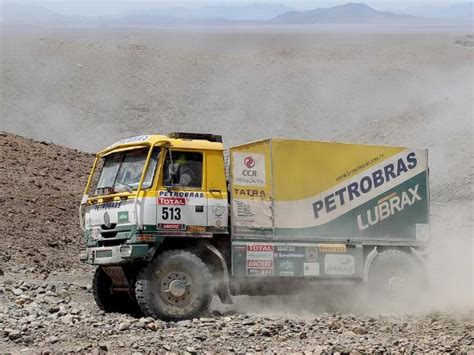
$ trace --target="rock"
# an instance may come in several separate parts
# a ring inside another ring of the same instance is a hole
[[[170,348],[172,347],[166,344],[162,344],[161,346],[164,350],[169,351],[171,351],[172,348]]]
[[[302,339],[307,339],[307,334],[306,332],[302,332],[299,334],[299,338]]]
[[[130,328],[130,323],[128,322],[123,322],[119,324],[119,328],[117,328],[121,331],[129,330]]]
[[[179,321],[178,320],[177,325],[187,327],[185,326],[189,326],[192,325],[192,321],[188,320],[181,320],[183,321]]]
[[[196,353],[196,349],[193,347],[186,347],[186,351],[192,354],[195,353]]]
[[[361,335],[367,334],[368,332],[365,328],[361,327],[356,327],[351,330],[356,334]]]
[[[255,320],[250,318],[247,318],[242,321],[242,325],[251,325],[255,324]]]
[[[23,294],[23,291],[22,290],[18,288],[14,288],[13,290],[12,288],[12,292],[15,296],[19,296]]]
[[[55,336],[51,336],[47,338],[46,337],[46,341],[51,344],[57,343],[59,340],[59,338]]]
[[[215,322],[215,319],[213,318],[200,318],[200,321],[204,323],[210,323]]]
[[[8,334],[8,338],[11,340],[15,340],[21,338],[22,335],[20,331],[18,330],[11,330]]]
[[[262,334],[264,336],[271,336],[272,333],[271,332],[268,328],[262,328],[260,332],[260,334]]]
[[[58,305],[55,305],[51,306],[48,310],[49,313],[54,313],[59,312],[60,308]]]

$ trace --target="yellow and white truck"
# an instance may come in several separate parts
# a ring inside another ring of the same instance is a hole
[[[86,186],[80,207],[81,225],[84,229],[85,247],[81,252],[81,261],[97,266],[93,283],[94,298],[99,307],[106,311],[130,311],[168,320],[192,318],[205,310],[216,293],[224,303],[232,303],[231,296],[240,294],[257,295],[296,291],[309,281],[366,281],[373,291],[388,296],[406,289],[406,285],[421,284],[425,248],[429,241],[428,153],[425,149],[282,139],[267,139],[233,147],[225,151],[220,136],[177,132],[167,135],[145,135],[122,140],[98,153]]]

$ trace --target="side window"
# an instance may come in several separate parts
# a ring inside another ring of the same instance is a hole
[[[173,167],[171,167],[170,155],[167,151],[164,165],[163,176],[163,185],[166,186],[172,186],[171,185],[182,188],[201,188],[202,184],[202,172],[203,157],[202,153],[194,152],[176,151],[172,151],[171,156]]]

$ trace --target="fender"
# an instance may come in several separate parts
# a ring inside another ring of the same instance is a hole
[[[367,282],[368,280],[368,275],[370,267],[373,261],[377,255],[378,254],[377,249],[377,247],[374,247],[372,251],[368,254],[366,259],[364,263],[364,267],[363,278],[364,282]]]
[[[222,273],[222,279],[218,281],[217,288],[216,286],[216,291],[222,303],[227,304],[233,304],[230,292],[229,283],[229,274],[228,270],[227,265],[223,256],[217,248],[206,240],[201,240],[201,245],[205,246],[205,248],[211,252],[217,257],[220,262],[221,269]]]

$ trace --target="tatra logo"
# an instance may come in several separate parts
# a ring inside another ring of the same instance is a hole
[[[251,169],[255,167],[255,161],[251,156],[247,156],[246,158],[245,156],[244,162],[245,166],[249,169]]]
[[[266,196],[265,191],[261,190],[253,189],[246,189],[234,188],[234,193],[237,195],[242,195],[252,197],[256,197],[265,198]]]
[[[110,228],[111,227],[111,223],[109,214],[106,211],[103,216],[104,224],[104,225],[106,228]]]
[[[359,230],[365,230],[371,226],[373,226],[398,212],[401,212],[407,206],[411,206],[417,201],[423,200],[418,193],[419,184],[417,184],[413,189],[408,187],[408,191],[403,191],[400,198],[396,193],[392,193],[378,201],[378,204],[372,209],[366,210],[366,222],[360,214],[357,217],[357,219]]]
[[[313,209],[315,218],[318,219],[323,212],[328,213],[344,205],[348,202],[358,198],[367,193],[378,188],[388,182],[395,179],[401,175],[406,173],[417,166],[417,160],[415,152],[410,152],[406,157],[398,159],[396,163],[391,163],[386,165],[382,168],[374,171],[371,173],[361,177],[359,181],[352,182],[336,191],[313,203]]]

